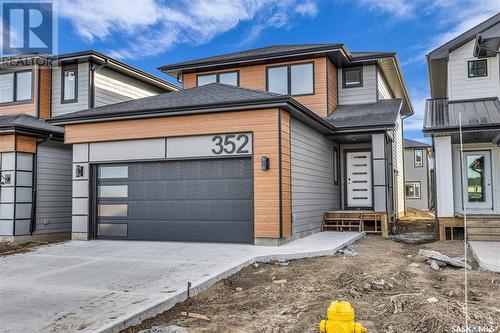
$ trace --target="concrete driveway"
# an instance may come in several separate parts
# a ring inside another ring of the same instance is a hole
[[[323,232],[277,247],[268,247],[232,244],[118,241],[75,241],[43,247],[28,253],[0,257],[0,332],[117,332],[168,309],[178,302],[186,299],[187,282],[192,282],[191,295],[196,294],[221,279],[256,261],[266,261],[274,259],[291,259],[334,254],[339,249],[363,236],[359,233],[349,232]]]

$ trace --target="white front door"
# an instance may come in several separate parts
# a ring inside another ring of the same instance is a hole
[[[491,151],[467,151],[462,154],[464,159],[463,166],[465,169],[465,174],[464,176],[465,182],[463,190],[464,196],[464,203],[467,209],[492,209],[492,193],[491,170]]]
[[[346,180],[347,184],[346,188],[347,196],[347,208],[362,207],[372,207],[372,175],[371,156],[371,152],[367,151],[368,152],[346,152]]]

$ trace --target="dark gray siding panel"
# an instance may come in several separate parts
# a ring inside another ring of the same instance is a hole
[[[319,231],[323,215],[325,211],[340,208],[340,191],[339,186],[334,184],[333,171],[333,148],[335,144],[313,129],[302,123],[292,118],[291,129],[291,167],[292,189],[292,213],[293,217],[292,232],[295,237]]]
[[[124,235],[117,234],[118,238],[136,240],[200,241],[253,243],[253,206],[252,165],[250,158],[229,158],[227,159],[218,159],[118,164],[128,166],[128,177],[120,179],[99,179],[98,186],[127,186],[128,190],[126,198],[98,198],[98,205],[126,205],[128,211],[124,217],[116,216],[98,217],[99,228],[113,228],[121,232],[116,225],[125,227]],[[98,238],[117,238],[108,233]]]
[[[48,141],[39,144],[37,150],[37,188],[36,211],[36,229],[35,233],[46,233],[71,232],[72,202],[72,151],[71,147],[61,143]]]

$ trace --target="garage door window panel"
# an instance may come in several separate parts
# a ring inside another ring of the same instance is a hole
[[[101,185],[103,186],[99,186],[98,191],[99,198],[127,198],[128,196],[128,185]]]
[[[99,171],[99,178],[104,179],[128,178],[128,166],[100,166]]]
[[[100,204],[98,207],[98,216],[101,217],[127,217],[128,215],[128,205],[126,204]]]
[[[125,223],[101,223],[98,227],[98,236],[119,237],[126,237],[128,234],[128,225]]]

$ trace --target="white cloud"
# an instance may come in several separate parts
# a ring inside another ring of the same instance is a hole
[[[257,29],[253,29],[249,32],[258,35],[262,29],[271,27],[276,28],[288,27],[293,15],[313,16],[317,14],[316,0],[302,3],[297,0],[179,0],[173,1],[143,0],[139,3],[131,0],[60,0],[60,15],[71,22],[75,26],[77,32],[89,42],[99,39],[104,41],[113,38],[114,33],[129,40],[129,44],[120,49],[108,51],[115,56],[123,58],[158,54],[177,44],[184,43],[199,44],[208,42],[216,36],[234,28],[241,22],[254,20]]]
[[[316,16],[318,13],[318,11],[317,4],[311,1],[308,1],[297,5],[296,9],[296,12],[302,15],[312,16]]]
[[[357,0],[358,3],[363,6],[367,6],[370,10],[375,11],[379,10],[403,17],[413,15],[418,1],[396,0]]]

